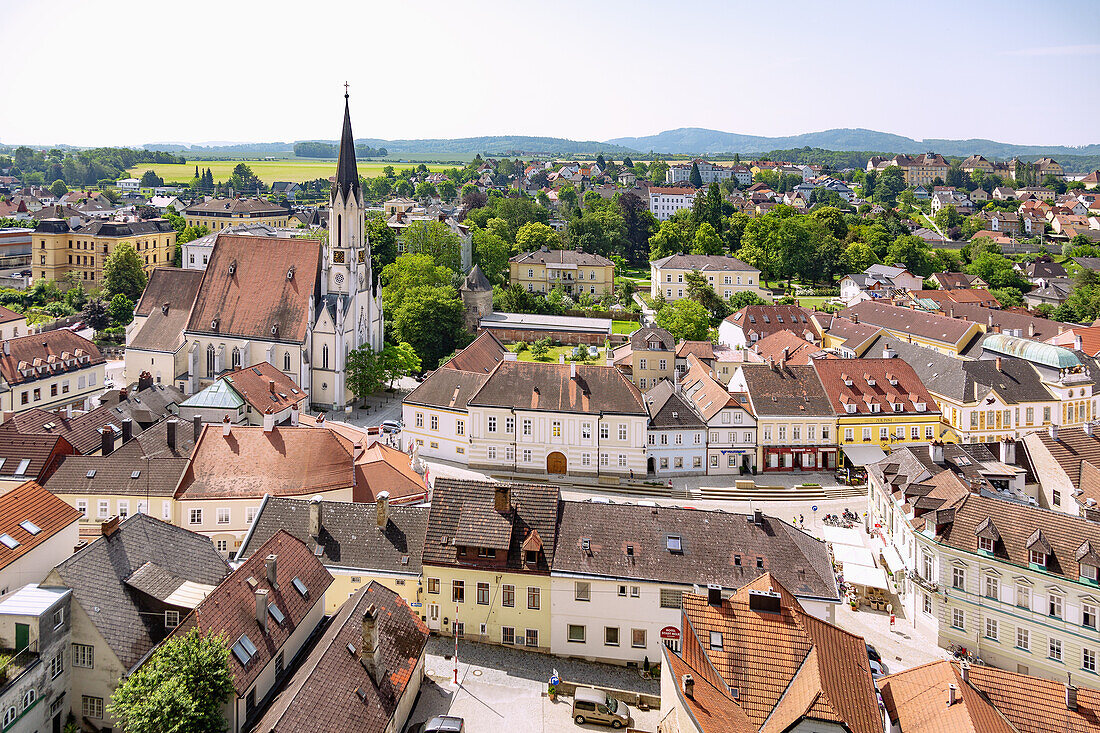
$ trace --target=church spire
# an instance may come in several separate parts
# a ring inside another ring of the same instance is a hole
[[[334,194],[338,191],[346,198],[350,192],[359,193],[360,186],[355,154],[354,139],[350,119],[349,96],[345,82],[345,109],[341,139],[340,143]]]

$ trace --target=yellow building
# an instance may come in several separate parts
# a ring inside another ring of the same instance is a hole
[[[688,276],[695,272],[703,277],[719,297],[728,299],[739,292],[750,291],[767,301],[771,301],[771,293],[761,287],[759,270],[734,257],[722,255],[704,255],[674,254],[651,262],[651,297],[655,299],[663,296],[668,302],[689,296]]]
[[[445,478],[436,478],[427,526],[423,557],[424,601],[428,627],[436,632],[487,643],[520,646],[543,651],[550,650],[550,565],[556,544],[560,494],[556,486],[463,481]]]
[[[941,424],[941,412],[935,400],[912,367],[901,358],[859,358],[855,359],[813,359],[813,365],[837,415],[837,434],[840,447],[874,445],[885,451],[906,444],[952,440],[951,431]]]
[[[162,219],[134,222],[95,221],[74,228],[68,221],[57,219],[46,219],[39,222],[32,236],[32,250],[31,269],[34,277],[53,281],[61,281],[71,273],[88,289],[103,285],[103,270],[105,262],[118,246],[125,244],[132,246],[142,260],[147,276],[158,266],[170,265],[175,251],[176,232],[167,220]]]
[[[326,592],[325,613],[331,615],[362,586],[376,581],[398,594],[420,615],[424,617],[421,560],[429,509],[422,506],[406,506],[390,504],[389,497],[379,494],[379,502],[361,503],[286,498],[269,496],[264,499],[237,556],[241,560],[246,559],[269,538],[281,529],[289,533],[313,549],[320,548],[320,560],[333,576],[333,582]]]
[[[891,166],[901,168],[907,187],[921,186],[927,187],[932,185],[936,178],[944,180],[950,165],[941,154],[930,153],[913,156],[905,155],[897,155],[891,158],[872,157],[868,162],[867,170],[876,170],[881,173]]]
[[[614,263],[605,257],[576,250],[560,250],[543,247],[539,250],[514,256],[509,261],[510,284],[518,284],[530,292],[547,293],[559,286],[567,293],[587,293],[599,296],[614,289]]]
[[[9,339],[0,343],[0,412],[16,412],[33,408],[56,410],[72,407],[83,409],[88,408],[90,398],[101,393],[105,379],[105,359],[93,343],[66,328],[33,335]]]
[[[638,387],[644,391],[655,386],[664,379],[675,380],[676,354],[676,343],[672,335],[664,329],[655,327],[644,327],[632,333],[629,343],[615,349],[613,356],[613,364]]]
[[[272,227],[283,228],[287,227],[290,216],[290,210],[260,198],[217,198],[191,205],[181,212],[188,226],[207,226],[212,233],[231,225],[247,223],[256,224],[265,224]]]

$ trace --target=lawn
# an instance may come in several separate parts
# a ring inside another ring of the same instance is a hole
[[[640,323],[633,321],[613,321],[613,333],[616,334],[629,335],[640,329]]]
[[[222,160],[210,161],[196,160],[183,164],[140,164],[129,169],[128,174],[139,178],[147,170],[153,170],[168,183],[189,183],[194,175],[195,167],[202,169],[210,168],[215,181],[227,180],[238,163],[246,163],[260,179],[269,185],[276,181],[298,182],[326,178],[335,174],[336,160],[300,159],[270,161],[258,160]],[[369,177],[380,176],[386,166],[391,165],[398,171],[416,165],[381,161],[366,161],[357,163],[360,176]],[[427,167],[433,171],[445,170],[455,166],[435,164]]]
[[[540,360],[536,360],[529,348],[517,355],[518,361],[540,361],[544,363],[558,363],[559,359],[559,355],[564,354],[568,363],[571,359],[574,346],[564,345],[562,346],[552,347],[544,358]],[[600,364],[605,364],[605,351],[601,346],[599,356],[594,359],[590,359],[586,362],[579,362],[577,363]]]

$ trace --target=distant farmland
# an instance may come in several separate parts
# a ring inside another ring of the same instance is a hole
[[[243,162],[248,165],[259,178],[269,185],[277,181],[298,182],[330,177],[335,174],[336,160],[294,159],[273,161],[255,160],[218,160],[210,161],[196,160],[183,164],[142,164],[128,170],[129,175],[139,178],[147,170],[153,170],[168,183],[189,183],[194,175],[196,165],[201,170],[210,168],[215,181],[227,181],[236,165]],[[392,165],[396,171],[416,167],[417,163],[402,163],[378,161],[358,162],[359,174],[365,177],[381,176],[385,166]],[[457,166],[449,165],[429,164],[428,168],[433,171],[445,170]]]

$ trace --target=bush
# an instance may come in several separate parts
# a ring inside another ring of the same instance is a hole
[[[512,351],[517,354],[522,353],[528,350],[528,344],[524,341],[519,341],[513,345]]]

